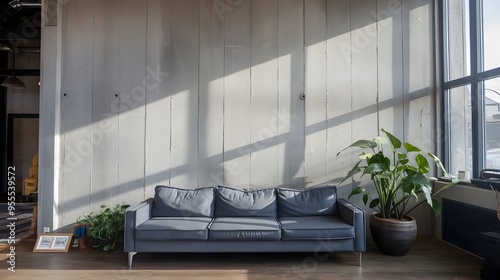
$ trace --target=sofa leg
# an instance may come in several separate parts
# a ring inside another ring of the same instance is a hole
[[[358,255],[359,263],[360,268],[362,265],[362,252],[357,253],[360,255]]]
[[[136,252],[128,252],[128,266],[131,267],[132,267],[133,256],[138,253]]]

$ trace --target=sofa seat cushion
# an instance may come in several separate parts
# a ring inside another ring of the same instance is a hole
[[[136,230],[136,239],[139,240],[208,240],[208,227],[214,218],[200,217],[153,217],[137,227]]]
[[[339,217],[337,216],[308,216],[306,217],[280,217],[279,220],[281,224],[282,240],[305,240],[328,239],[346,239],[355,238],[354,227],[348,224]]]
[[[281,234],[279,225],[276,218],[268,217],[216,217],[209,228],[209,240],[280,240]]]

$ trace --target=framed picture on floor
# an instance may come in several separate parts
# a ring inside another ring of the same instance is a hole
[[[33,252],[67,252],[69,248],[73,234],[71,233],[42,233],[44,234],[39,234],[33,250]]]

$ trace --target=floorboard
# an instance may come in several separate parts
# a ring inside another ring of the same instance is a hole
[[[22,239],[36,239],[36,224],[37,223],[33,224],[33,209],[36,204],[34,203],[24,203],[16,202],[12,211],[14,215],[13,216],[9,215],[10,212],[8,203],[0,203],[0,243],[8,243],[11,238],[11,230],[10,226],[14,223],[15,227],[15,240],[19,241]],[[13,218],[17,220],[7,220]]]
[[[328,255],[307,253],[237,254],[167,254],[139,253],[134,258],[134,265],[130,270],[126,264],[126,254],[121,250],[110,252],[103,252],[92,248],[84,249],[72,248],[66,253],[32,253],[34,241],[22,241],[16,245],[16,274],[8,271],[7,255],[9,251],[6,244],[0,244],[0,279],[48,279],[52,280],[65,279],[168,279],[239,279],[243,280],[266,279],[436,279],[478,279],[482,260],[459,249],[434,238],[419,238],[409,254],[403,257],[393,257],[380,254],[374,245],[369,241],[367,251],[363,256],[363,267],[357,266],[357,257],[354,253],[341,252]]]

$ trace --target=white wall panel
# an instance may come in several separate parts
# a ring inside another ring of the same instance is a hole
[[[379,134],[378,111],[377,99],[378,101],[377,58],[377,28],[376,17],[377,5],[377,1],[365,0],[359,1],[351,1],[352,12],[351,13],[351,21],[352,79],[352,120],[351,125],[353,142],[362,139],[370,139]],[[368,175],[360,178],[359,174],[354,177],[358,183],[374,192],[373,186]],[[358,156],[360,152],[358,148],[351,148],[352,154],[353,164],[359,161]],[[352,201],[359,205],[363,205],[362,196],[356,196]]]
[[[171,44],[169,30],[171,27],[171,18],[169,15],[171,1],[154,0],[149,2],[148,8],[147,37],[147,46],[146,50],[147,62],[147,67],[151,78],[147,83],[146,110],[145,151],[145,196],[150,198],[154,193],[154,187],[158,185],[170,185],[171,171],[171,99],[171,79],[169,66],[170,64],[168,52]]]
[[[326,110],[327,106],[327,50],[326,37],[327,33],[326,28],[327,24],[326,19],[326,0],[312,0],[310,1],[305,1],[305,32],[304,37],[305,45],[305,60],[304,64],[305,74],[305,145],[305,186],[311,186],[320,185],[327,182],[327,119],[326,121],[327,114]]]
[[[377,55],[378,65],[377,69],[378,81],[378,101],[379,127],[383,128],[399,137],[403,140],[404,132],[404,117],[403,73],[403,51],[402,46],[403,42],[402,21],[402,5],[400,0],[377,0],[377,25],[378,35],[377,40],[378,48]]]
[[[278,12],[279,24],[278,30],[279,66],[278,78],[279,94],[278,108],[276,112],[275,121],[279,136],[280,142],[278,146],[279,184],[288,187],[299,189],[304,188],[304,140],[305,122],[304,115],[305,103],[300,98],[304,91],[304,22],[303,18],[304,8],[304,2],[301,0],[279,0],[279,8]]]
[[[344,0],[342,1],[328,1],[327,12],[328,10],[328,33],[327,50],[328,54],[327,63],[328,93],[327,121],[328,123],[328,156],[327,160],[328,166],[328,179],[329,183],[334,184],[343,178],[351,168],[352,164],[351,156],[349,152],[345,152],[337,156],[337,153],[346,147],[351,144],[351,100],[352,86],[351,81],[352,77],[351,42],[351,0]],[[350,193],[351,188],[339,188],[339,194]]]
[[[278,108],[278,0],[252,0],[251,53],[251,142],[251,188],[256,189],[279,185],[278,160],[278,132],[273,122]]]
[[[198,186],[211,186],[223,184],[224,176],[223,161],[224,127],[224,36],[224,20],[219,15],[213,5],[214,1],[210,0],[204,0],[200,2],[200,34],[199,97],[199,157]]]
[[[120,17],[118,30],[114,31],[119,34],[119,47],[116,51],[119,57],[119,68],[117,89],[119,93],[119,99],[118,156],[118,187],[111,189],[112,203],[116,204],[126,201],[136,201],[144,196],[144,177],[145,173],[144,144],[146,91],[149,78],[146,64],[147,6],[135,0],[121,1],[119,8]]]
[[[42,25],[43,34],[41,40],[42,49],[40,66],[41,70],[41,74],[40,78],[44,81],[41,85],[40,92],[39,167],[39,186],[44,186],[39,188],[38,199],[39,197],[38,209],[37,232],[41,232],[43,226],[48,226],[53,228],[57,228],[61,227],[58,205],[60,201],[59,191],[67,187],[62,184],[63,174],[62,166],[64,163],[64,140],[57,136],[64,133],[61,127],[61,103],[60,99],[62,54],[58,48],[63,40],[60,26],[54,26]],[[54,16],[54,12],[42,5],[42,11],[49,16]]]
[[[250,188],[251,168],[251,97],[250,93],[251,73],[250,67],[251,59],[251,1],[245,0],[239,5],[224,13],[225,31],[225,65],[224,88],[224,184],[231,185],[237,187],[246,188]],[[229,5],[235,1],[227,0],[225,5]]]
[[[351,1],[352,9],[351,18],[352,38],[351,42],[352,54],[352,129],[353,141],[360,139],[370,139],[378,134],[377,103],[378,94],[377,67],[378,62],[377,57],[377,25],[375,17],[371,16],[377,11],[376,1],[366,0]]]
[[[92,107],[92,132],[102,131],[102,141],[92,147],[92,162],[91,211],[99,211],[101,204],[110,204],[114,190],[118,186],[119,132],[118,134],[119,118],[120,94],[119,90],[120,56],[119,51],[120,47],[121,12],[120,8],[122,0],[112,0],[108,1],[94,1],[94,25],[93,72]],[[74,186],[65,186],[73,189]]]
[[[88,16],[93,13],[92,6],[86,5],[84,0],[70,2],[64,6],[65,12],[63,21],[66,25],[66,32],[72,36],[64,41],[63,67],[64,67],[62,82],[63,97],[61,101],[61,127],[64,132],[64,145],[63,186],[61,194],[60,212],[61,222],[65,224],[73,222],[83,213],[90,212],[91,175],[91,154],[93,145],[98,145],[103,136],[99,131],[92,131],[92,113],[93,51],[93,18]]]
[[[171,43],[167,49],[167,53],[170,57],[166,60],[170,62],[169,69],[170,73],[169,78],[171,84],[172,108],[171,149],[171,185],[193,188],[198,187],[198,93],[199,49],[199,0],[186,0],[184,1],[170,1],[171,5],[168,15],[172,17],[171,24],[168,32]]]

